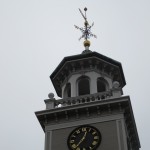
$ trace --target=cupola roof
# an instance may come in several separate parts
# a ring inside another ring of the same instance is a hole
[[[62,97],[61,85],[62,86],[64,81],[66,81],[69,77],[71,75],[75,73],[78,73],[82,71],[87,71],[91,70],[99,72],[102,72],[111,76],[113,80],[113,81],[117,81],[120,83],[120,87],[123,88],[126,84],[126,83],[122,67],[121,63],[117,61],[103,55],[99,53],[89,51],[89,52],[71,56],[65,57],[64,58],[57,67],[54,71],[50,76],[50,78],[53,84],[57,94],[60,97]]]

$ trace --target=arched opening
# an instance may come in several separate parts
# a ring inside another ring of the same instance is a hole
[[[98,78],[97,81],[97,92],[103,92],[107,91],[107,81],[103,78]]]
[[[90,94],[90,87],[89,78],[85,76],[83,76],[79,78],[78,83],[78,94],[79,96],[82,95]]]
[[[67,83],[64,90],[64,97],[63,95],[64,98],[71,97],[71,84],[69,83]]]

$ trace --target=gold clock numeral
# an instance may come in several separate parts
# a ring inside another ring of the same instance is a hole
[[[74,144],[70,146],[73,148],[76,148],[76,144]]]
[[[73,135],[72,134],[71,138],[75,138],[77,136]]]
[[[92,131],[92,135],[96,134],[95,130],[93,133]]]
[[[76,133],[79,134],[80,132],[80,130],[77,130]]]
[[[97,141],[93,141],[92,145],[96,145],[97,143]]]
[[[74,140],[70,140],[71,145],[73,142],[74,144]]]
[[[94,136],[94,139],[99,139],[99,137],[98,136]]]
[[[83,130],[81,131],[86,132],[86,128],[85,127],[81,129]]]

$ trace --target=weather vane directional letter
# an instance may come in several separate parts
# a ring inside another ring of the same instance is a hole
[[[79,8],[79,10],[81,14],[85,21],[84,23],[84,27],[82,28],[81,26],[81,28],[75,25],[75,28],[79,29],[82,33],[82,36],[78,39],[81,40],[79,39],[84,38],[85,39],[84,44],[84,46],[88,49],[90,45],[90,41],[88,39],[91,37],[95,37],[96,38],[98,37],[91,32],[91,28],[94,24],[93,22],[92,25],[89,25],[88,21],[87,20],[86,14],[87,8],[84,8],[85,14],[85,16]]]

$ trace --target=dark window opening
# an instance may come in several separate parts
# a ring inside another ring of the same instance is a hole
[[[78,90],[79,96],[82,95],[90,94],[90,88],[89,79],[87,77],[83,77],[79,80],[78,85]]]
[[[97,82],[97,90],[98,92],[102,92],[106,91],[106,84],[102,79],[98,79]]]

